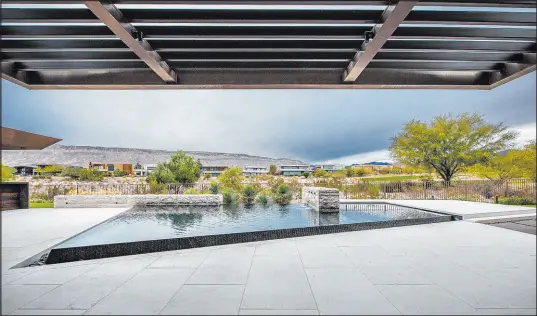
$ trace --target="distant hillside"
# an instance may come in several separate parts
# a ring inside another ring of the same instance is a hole
[[[16,150],[2,151],[2,163],[9,166],[44,164],[55,164],[79,166],[86,166],[89,161],[100,162],[120,162],[131,163],[152,164],[168,160],[175,151],[141,149],[125,148],[94,147],[92,146],[69,146],[56,144],[43,150]],[[236,165],[243,168],[247,166],[267,166],[271,164],[279,165],[284,164],[303,164],[303,162],[296,160],[283,158],[279,159],[242,154],[228,153],[219,153],[195,151],[184,151],[195,159],[199,159],[204,165],[223,166],[231,166]]]

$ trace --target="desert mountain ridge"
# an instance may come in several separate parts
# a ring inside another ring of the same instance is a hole
[[[2,151],[2,163],[9,166],[35,165],[38,164],[55,164],[87,167],[88,162],[110,162],[139,164],[154,164],[168,160],[175,151],[165,150],[108,147],[90,146],[80,146],[56,144],[42,150],[6,150]],[[223,153],[199,151],[183,151],[188,155],[200,160],[203,165],[212,166],[238,166],[242,168],[249,166],[268,166],[271,164],[279,165],[298,164],[304,164],[304,162],[295,159],[283,158],[274,158],[236,153]]]

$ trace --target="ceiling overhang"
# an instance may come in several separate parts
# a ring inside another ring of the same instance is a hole
[[[2,0],[2,78],[29,89],[311,89],[491,89],[536,70],[536,26],[535,1],[438,0],[434,1],[281,0],[170,0],[148,1],[123,0],[111,1],[32,1]]]

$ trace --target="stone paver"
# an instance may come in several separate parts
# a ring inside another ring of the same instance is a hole
[[[237,315],[239,310],[244,289],[244,285],[184,285],[166,306],[161,313],[163,315]]]
[[[213,314],[218,313],[248,315],[385,314],[483,314],[536,315],[536,236],[485,224],[458,221],[453,222],[316,236],[140,255],[17,269],[4,268],[2,275],[2,314],[28,315],[41,314]],[[58,239],[89,227],[113,214],[72,213],[69,209],[68,222],[61,220],[65,227],[51,223],[29,220],[33,226],[28,233],[34,232],[40,236],[24,237],[24,233],[10,229],[2,231],[2,264],[15,264],[40,251],[42,247]],[[24,223],[22,210],[15,216],[8,211],[1,214],[3,227],[11,227],[12,223]],[[61,218],[54,210],[53,218]],[[23,232],[26,225],[19,225]],[[37,215],[43,221],[42,212]]]

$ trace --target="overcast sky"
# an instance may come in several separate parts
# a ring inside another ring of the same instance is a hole
[[[387,149],[391,137],[399,131],[404,123],[412,119],[429,120],[434,116],[449,113],[457,114],[465,111],[482,113],[490,122],[502,121],[521,132],[521,143],[536,137],[536,76],[534,72],[490,91],[420,90],[222,90],[116,91],[85,91],[67,90],[49,91],[27,90],[2,79],[2,125],[64,139],[62,144],[178,150],[192,150],[242,153],[275,157],[297,158],[307,162],[329,162],[356,163],[389,159]]]

